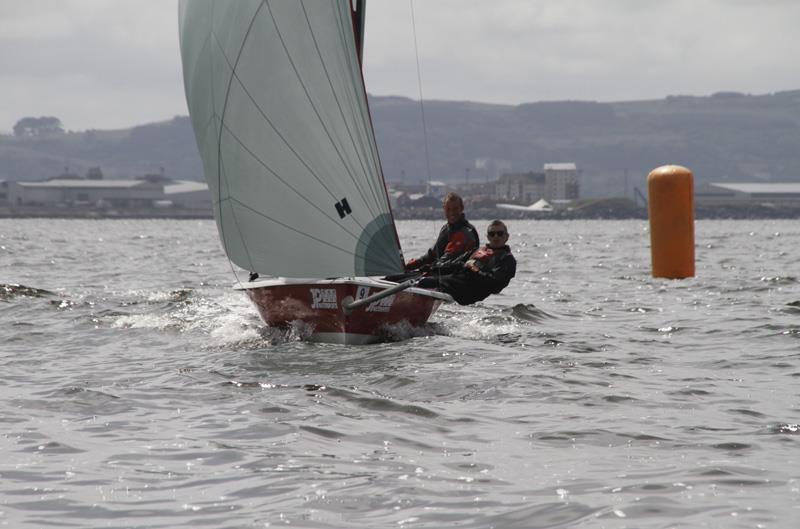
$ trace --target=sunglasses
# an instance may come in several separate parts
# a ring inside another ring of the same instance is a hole
[[[493,237],[497,236],[498,237],[503,236],[507,233],[503,230],[497,231],[491,231],[491,230],[487,232],[487,233],[489,237]]]

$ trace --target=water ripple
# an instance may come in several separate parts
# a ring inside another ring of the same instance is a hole
[[[800,234],[794,221],[698,222],[698,277],[680,281],[651,278],[645,222],[514,222],[518,276],[502,294],[470,307],[444,306],[424,328],[397,327],[394,342],[358,347],[308,343],[308,328],[271,329],[263,325],[247,299],[229,288],[233,281],[212,221],[52,221],[0,219],[0,237],[26,249],[6,254],[5,272],[15,280],[0,286],[1,436],[0,523],[13,527],[375,527],[793,527],[799,487],[794,464],[799,443],[796,381],[800,378],[800,355],[796,346],[800,283],[791,268],[800,260]],[[399,224],[400,236],[409,255],[425,252],[441,226],[410,220]]]

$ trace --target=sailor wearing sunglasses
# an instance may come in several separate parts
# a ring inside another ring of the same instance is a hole
[[[499,220],[495,220],[490,223],[487,232],[488,244],[472,252],[463,264],[453,264],[433,270],[431,275],[420,280],[419,286],[426,288],[437,288],[451,295],[456,302],[463,305],[471,304],[486,298],[491,294],[496,294],[503,290],[514,276],[516,271],[516,261],[508,245],[509,233],[505,224]]]

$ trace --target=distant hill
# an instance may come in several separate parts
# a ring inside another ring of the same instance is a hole
[[[100,166],[106,178],[127,178],[160,172],[162,167],[167,175],[177,179],[202,180],[202,166],[188,117],[176,117],[169,121],[139,126],[129,129],[107,131],[95,130],[48,135],[40,137],[26,137],[0,136],[0,179],[15,180],[36,180],[60,174],[68,168],[69,172],[83,175],[91,167]]]
[[[642,186],[648,170],[666,163],[679,163],[694,170],[697,181],[800,181],[800,90],[763,95],[749,95],[725,92],[706,97],[672,96],[660,100],[608,103],[577,101],[527,103],[515,106],[462,102],[426,101],[425,110],[432,179],[454,182],[487,180],[506,170],[536,170],[550,162],[576,162],[582,171],[582,189],[589,195],[623,195],[624,175],[628,171],[629,187]],[[0,137],[0,179],[29,180],[60,174],[66,168],[81,175],[91,166],[100,166],[107,178],[125,178],[163,170],[171,178],[202,180],[202,168],[188,117],[178,117],[166,122],[144,125],[125,130],[73,132],[38,138]],[[386,179],[410,183],[428,179],[419,101],[398,97],[370,96],[371,108]]]

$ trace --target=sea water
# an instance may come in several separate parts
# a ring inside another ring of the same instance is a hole
[[[510,243],[518,261],[517,276],[503,293],[473,306],[444,305],[425,328],[396,330],[396,341],[366,347],[307,343],[300,331],[265,329],[243,294],[230,290],[236,275],[222,252],[213,221],[123,220],[0,220],[0,527],[174,527],[443,528],[800,528],[800,225],[795,221],[697,221],[697,276],[686,280],[652,279],[646,221],[512,221]],[[407,257],[419,256],[435,238],[440,222],[406,221],[397,226]]]

